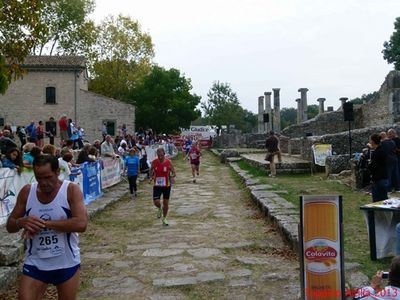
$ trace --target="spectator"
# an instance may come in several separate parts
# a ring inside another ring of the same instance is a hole
[[[79,153],[76,162],[77,164],[81,164],[85,162],[89,162],[92,160],[89,157],[89,152],[92,146],[90,144],[86,144]]]
[[[101,145],[101,156],[104,157],[109,157],[114,158],[119,157],[114,153],[113,142],[112,137],[109,135],[107,135],[104,142]]]
[[[265,160],[269,161],[270,165],[270,169],[271,173],[268,175],[271,177],[275,177],[276,175],[276,171],[275,156],[278,156],[278,161],[280,162],[281,161],[280,157],[279,140],[276,136],[274,132],[275,131],[270,131],[270,135],[267,139],[265,145],[265,146],[267,150],[267,154]]]
[[[395,190],[400,192],[400,187],[399,174],[397,157],[396,152],[396,145],[394,141],[387,136],[386,132],[380,132],[381,140],[381,147],[385,154],[386,159],[385,162],[385,167],[387,174],[387,192],[391,193],[394,186]]]
[[[44,137],[45,133],[43,121],[40,120],[38,123],[39,126],[38,126],[36,130],[37,132],[37,146],[42,148],[44,145]]]
[[[33,144],[33,146],[29,152],[23,154],[23,163],[25,167],[33,168],[33,162],[34,158],[41,154],[41,148],[36,146],[32,143],[29,143],[24,146],[26,146],[32,144]]]
[[[146,174],[147,179],[151,178],[150,177],[149,170],[150,172],[150,164],[147,158],[147,155],[144,151],[144,154],[142,154],[142,157],[139,162],[140,168],[140,173],[142,174]]]
[[[53,155],[51,156],[56,156],[56,154],[57,148],[55,146],[51,144],[49,144],[45,145],[42,149],[42,153],[44,154]]]
[[[368,147],[374,150],[372,154],[370,163],[368,167],[371,173],[371,179],[373,183],[372,188],[372,198],[373,202],[384,200],[388,198],[387,193],[387,177],[388,175],[386,169],[386,154],[381,145],[381,136],[378,134],[371,134],[369,143]]]
[[[54,118],[52,117],[50,117],[48,121],[46,123],[46,131],[47,135],[49,138],[49,144],[54,145],[54,139],[56,135],[56,123]]]
[[[17,144],[11,139],[11,132],[8,130],[6,129],[2,131],[3,135],[4,136],[0,137],[0,148],[1,154],[5,154],[11,149],[18,148]]]
[[[122,140],[119,147],[118,148],[118,154],[122,156],[126,155],[127,154],[128,154],[127,142],[124,140]]]
[[[359,299],[370,300],[368,299],[384,300],[388,299],[395,300],[400,300],[400,256],[396,256],[392,259],[391,263],[388,278],[389,286],[382,287],[383,277],[383,272],[379,271],[372,277],[370,285],[362,288],[358,290],[358,295],[356,295],[355,299]]]
[[[90,161],[94,162],[98,159],[99,153],[98,149],[96,147],[92,146],[91,147],[89,150],[88,159],[89,157]]]
[[[64,147],[61,151],[61,156],[62,157],[58,158],[59,162],[60,172],[60,180],[69,180],[71,172],[71,162],[73,158],[72,152],[65,148]]]
[[[2,161],[2,164],[3,168],[7,168],[14,169],[20,174],[21,173],[23,168],[22,157],[21,152],[16,148],[12,149],[9,149]]]
[[[28,141],[32,143],[37,143],[37,131],[34,120],[26,128],[26,132],[28,136]]]
[[[66,114],[63,114],[61,118],[60,118],[58,122],[60,134],[60,139],[61,145],[65,145],[63,144],[69,139],[68,136],[68,125],[67,118]]]
[[[21,151],[23,150],[23,146],[27,143],[26,137],[26,133],[25,128],[24,126],[18,126],[17,129],[17,134],[19,138],[21,146]]]

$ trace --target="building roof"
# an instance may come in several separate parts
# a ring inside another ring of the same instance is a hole
[[[86,69],[86,60],[84,56],[27,56],[22,64],[22,68],[31,69]]]

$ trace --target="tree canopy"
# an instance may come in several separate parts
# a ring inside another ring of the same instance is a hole
[[[188,128],[191,122],[200,116],[200,111],[196,109],[201,97],[191,93],[192,86],[190,80],[181,75],[179,70],[173,69],[167,70],[158,66],[154,66],[151,70],[150,74],[144,77],[143,82],[138,86],[132,89],[129,94],[129,98],[136,107],[136,127],[149,127],[159,133],[168,133],[180,130],[178,128]]]
[[[30,52],[33,47],[37,44],[39,37],[46,31],[46,26],[42,21],[40,17],[44,6],[42,1],[38,0],[0,0],[0,94],[5,92],[11,80],[19,78],[23,74],[23,70],[20,68],[20,64]]]
[[[385,41],[383,45],[384,49],[382,51],[384,59],[389,63],[393,63],[396,70],[400,70],[400,17],[397,17],[394,24],[395,30],[392,34],[389,41]]]
[[[151,37],[146,33],[142,32],[138,22],[130,18],[119,15],[117,18],[110,16],[103,21],[98,28],[97,46],[93,54],[94,60],[90,69],[92,77],[89,87],[89,90],[111,97],[122,100],[127,101],[129,92],[140,84],[144,77],[150,73],[152,60],[154,53]]]
[[[242,129],[245,127],[243,118],[244,116],[243,110],[239,102],[237,95],[231,88],[229,83],[223,83],[215,81],[207,94],[208,100],[200,104],[204,112],[205,116],[208,120],[210,124],[220,127],[223,125],[234,125],[238,129]]]

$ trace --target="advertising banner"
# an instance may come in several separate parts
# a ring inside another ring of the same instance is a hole
[[[103,165],[103,169],[101,171],[101,180],[102,188],[106,188],[116,184],[120,182],[121,178],[121,174],[123,162],[119,159],[114,159],[110,157],[105,157],[107,158],[102,158]]]
[[[314,159],[314,163],[317,165],[321,166],[325,166],[325,163],[326,157],[331,156],[332,156],[332,145],[330,144],[315,144],[311,146],[313,147],[312,148]]]
[[[83,187],[84,200],[86,205],[103,195],[102,194],[101,187],[100,164],[98,161],[94,162],[81,164],[81,169],[83,181],[82,183]]]
[[[301,222],[300,226],[301,262],[301,271],[302,293],[303,299],[323,299],[334,300],[345,299],[345,293],[343,249],[342,220],[342,201],[341,196],[303,196],[300,198],[301,204]]]

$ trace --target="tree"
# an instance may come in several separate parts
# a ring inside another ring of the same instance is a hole
[[[394,24],[395,30],[392,34],[389,41],[385,41],[383,45],[384,49],[383,50],[382,49],[383,57],[389,64],[394,62],[395,70],[400,70],[400,17],[397,17]]]
[[[89,86],[89,90],[111,97],[122,100],[128,101],[128,92],[138,86],[149,73],[151,70],[151,61],[154,55],[154,52],[151,38],[148,34],[141,32],[140,27],[138,22],[130,18],[119,15],[117,18],[110,16],[103,21],[98,28],[98,34],[97,43],[93,53],[94,61],[90,69],[91,73],[93,77]]]
[[[355,98],[349,101],[352,102],[354,104],[363,104],[364,102],[367,103],[375,99],[379,96],[379,92],[377,91],[367,94],[364,94],[360,97]]]
[[[308,105],[307,108],[307,117],[308,119],[312,119],[313,118],[319,114],[319,106],[314,104],[312,105]]]
[[[236,93],[232,91],[231,86],[227,83],[220,83],[219,81],[215,81],[207,94],[208,100],[200,104],[204,112],[205,116],[209,121],[210,124],[220,127],[223,125],[234,125],[236,129],[245,130],[244,113],[243,108],[241,107]]]
[[[292,125],[296,124],[297,120],[297,109],[293,108],[283,108],[281,111],[281,116],[280,114],[281,120],[281,128],[283,129]]]
[[[155,66],[151,69],[151,73],[146,76],[141,84],[130,91],[129,96],[132,102],[136,107],[136,126],[145,128],[149,127],[159,133],[163,132],[168,133],[179,130],[179,128],[188,128],[191,122],[200,116],[200,111],[195,108],[200,102],[200,97],[190,92],[192,88],[190,80],[181,75],[179,70],[175,69],[166,70],[160,66]]]
[[[42,22],[40,17],[43,10],[43,3],[39,0],[0,0],[0,93],[4,93],[11,81],[23,76],[23,71],[20,65],[36,44],[39,38],[46,29],[46,24]]]
[[[88,23],[94,24],[86,18],[94,9],[94,0],[42,0],[43,4],[43,9],[40,17],[42,23],[46,24],[46,30],[42,32],[39,39],[39,43],[33,51],[34,54],[39,55],[45,54],[52,55],[54,50],[56,54],[75,54],[84,52],[84,49],[79,49],[82,44],[76,37],[79,37],[85,41],[86,36],[81,34],[83,32],[87,33],[87,29]],[[79,42],[76,44],[71,42]]]
[[[247,133],[251,133],[257,127],[258,121],[257,115],[250,111],[245,109],[243,109],[244,118],[243,118],[245,125],[244,132]]]

